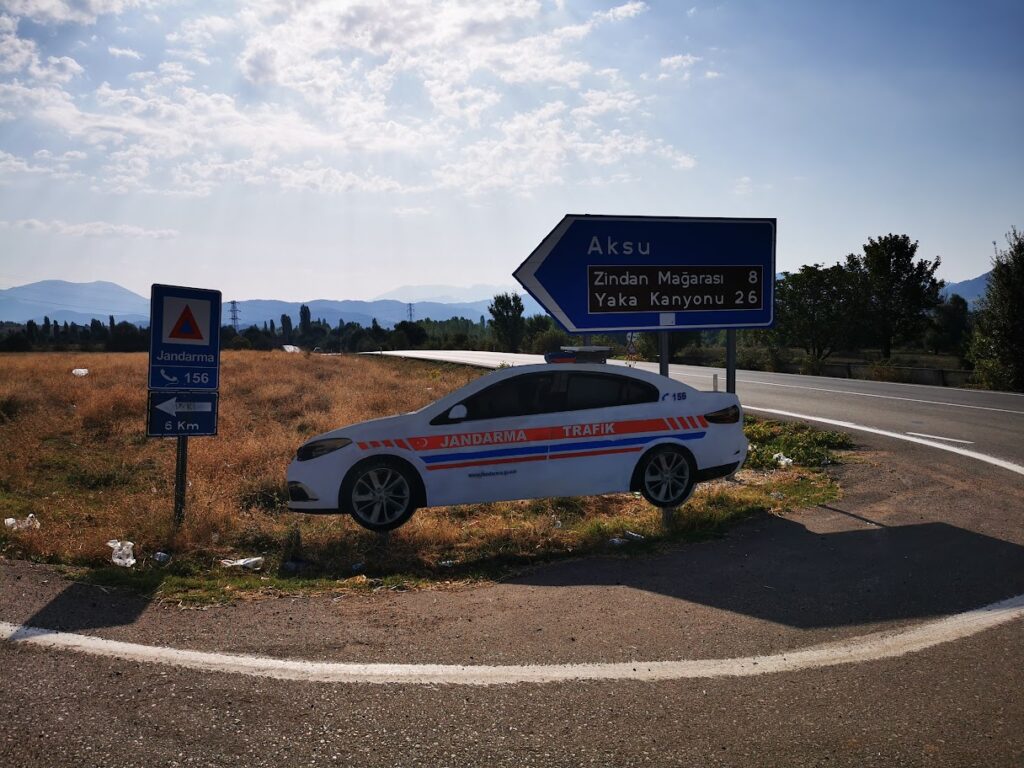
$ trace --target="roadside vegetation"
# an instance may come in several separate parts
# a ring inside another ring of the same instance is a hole
[[[7,557],[62,564],[76,570],[77,578],[128,585],[174,599],[221,599],[234,593],[385,588],[497,578],[538,562],[597,553],[633,553],[671,541],[715,536],[736,520],[756,513],[781,513],[835,499],[841,491],[820,467],[836,462],[851,445],[846,436],[778,422],[747,420],[752,458],[736,480],[704,484],[675,516],[671,530],[663,530],[660,511],[631,494],[458,506],[417,511],[410,522],[384,539],[341,516],[309,516],[287,512],[284,471],[296,448],[307,437],[345,424],[421,408],[482,373],[470,368],[398,359],[227,351],[223,360],[219,437],[190,440],[186,521],[178,531],[172,524],[174,441],[145,438],[145,354],[31,354],[9,358],[0,375],[0,518],[37,516],[39,529],[0,529],[0,553]],[[132,570],[112,567],[108,539],[132,540],[138,562]],[[224,569],[220,559],[264,556],[264,567],[255,575]],[[158,550],[173,554],[162,567],[152,557]],[[777,452],[794,460],[793,466],[780,468]],[[88,376],[73,376],[72,368],[88,368]]]

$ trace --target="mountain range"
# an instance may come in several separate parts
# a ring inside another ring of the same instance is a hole
[[[488,314],[488,307],[494,294],[514,290],[495,286],[474,286],[470,289],[453,286],[407,286],[388,293],[409,298],[403,302],[394,298],[381,298],[371,301],[321,299],[302,302],[257,299],[236,301],[240,328],[272,321],[279,325],[282,314],[288,314],[297,325],[301,304],[308,305],[313,319],[322,319],[335,327],[340,321],[355,322],[367,328],[375,318],[380,325],[388,327],[408,318],[411,302],[413,319],[446,320],[460,316],[475,321]],[[32,319],[40,324],[45,316],[56,322],[74,322],[83,326],[96,317],[105,323],[112,314],[117,322],[125,321],[146,326],[149,321],[149,299],[111,282],[74,283],[60,280],[46,280],[0,291],[0,320],[22,323]],[[477,299],[460,301],[414,300],[414,296],[423,294],[436,297],[472,296],[475,289]],[[529,295],[522,295],[526,317],[544,312]],[[222,322],[231,323],[230,305],[225,297]]]
[[[287,314],[297,324],[301,303],[309,306],[312,317],[336,326],[340,321],[355,322],[367,328],[375,318],[380,325],[388,327],[408,318],[411,303],[413,319],[441,320],[462,317],[475,321],[488,314],[488,307],[494,294],[513,291],[522,295],[526,316],[545,313],[529,295],[507,286],[477,285],[469,287],[431,285],[427,286],[404,286],[393,290],[372,301],[318,299],[304,302],[292,302],[264,299],[238,300],[239,328],[273,321],[279,324],[281,316]],[[0,320],[22,323],[31,320],[41,323],[45,315],[52,321],[88,324],[94,317],[106,323],[111,314],[117,322],[125,321],[147,326],[149,320],[149,299],[111,282],[76,283],[59,280],[46,280],[0,291]],[[943,295],[960,294],[973,307],[985,292],[989,272],[972,279],[946,284]],[[223,310],[223,323],[231,323],[230,306],[226,298]]]

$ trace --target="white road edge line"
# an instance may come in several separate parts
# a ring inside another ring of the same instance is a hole
[[[306,682],[364,684],[466,685],[479,686],[526,683],[623,680],[654,681],[731,677],[749,677],[895,658],[967,637],[1024,617],[1024,594],[976,609],[896,631],[883,631],[845,640],[771,655],[716,659],[670,661],[507,666],[317,662],[177,649],[116,641],[92,636],[22,626],[0,621],[0,638],[13,644],[64,650],[143,663],[159,663],[189,669]]]
[[[974,442],[966,440],[920,433],[912,432],[906,432],[907,435],[940,440],[963,444],[974,444]]]
[[[922,438],[900,433],[865,426],[850,422],[819,417],[775,409],[744,405],[743,409],[821,423],[856,431],[860,431],[923,445],[982,461],[1024,476],[1024,466],[978,452]]]

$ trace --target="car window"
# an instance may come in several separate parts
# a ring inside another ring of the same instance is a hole
[[[548,412],[555,409],[551,398],[555,376],[553,372],[517,376],[498,383],[462,401],[468,411],[466,417],[457,421],[468,421],[503,418],[531,415]],[[450,423],[446,414],[442,414],[430,422],[435,425]]]
[[[657,402],[659,397],[658,389],[652,385],[632,378],[608,374],[584,372],[573,372],[568,375],[564,410],[569,411],[612,407]]]

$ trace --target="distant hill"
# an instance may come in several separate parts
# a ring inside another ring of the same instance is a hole
[[[502,293],[516,293],[522,297],[526,316],[544,314],[544,310],[521,287],[481,284],[477,284],[467,287],[446,285],[402,286],[377,297],[377,300],[395,300],[403,302],[416,302],[482,306],[482,312],[486,314],[488,306],[495,295]]]
[[[969,280],[953,283],[947,283],[942,292],[944,296],[948,297],[955,293],[967,300],[969,306],[973,309],[979,300],[984,296],[991,270],[975,278]]]
[[[112,313],[118,322],[149,323],[149,300],[112,282],[98,281],[87,283],[76,283],[59,280],[46,280],[0,291],[0,319],[22,323],[30,319],[41,322],[44,316],[60,322],[74,322],[87,325],[93,318],[101,319],[105,324]]]
[[[41,323],[45,315],[56,322],[73,322],[83,325],[95,317],[106,323],[112,313],[117,322],[126,321],[145,326],[149,321],[149,299],[111,282],[74,283],[58,280],[47,280],[0,291],[0,321],[25,322],[31,319]],[[408,318],[408,303],[392,299],[369,301],[319,299],[302,302],[254,299],[237,301],[241,327],[272,321],[279,325],[281,315],[288,314],[297,325],[301,303],[309,306],[313,319],[322,319],[334,326],[341,320],[369,326],[375,318],[380,325],[388,327]],[[447,320],[456,317],[464,317],[475,322],[483,315],[487,317],[491,296],[481,300],[461,302],[415,301],[413,305],[413,319]],[[527,295],[523,295],[527,316],[543,312],[540,307]],[[229,322],[228,304],[225,298],[223,322]],[[431,290],[453,288],[449,286],[430,286]]]

